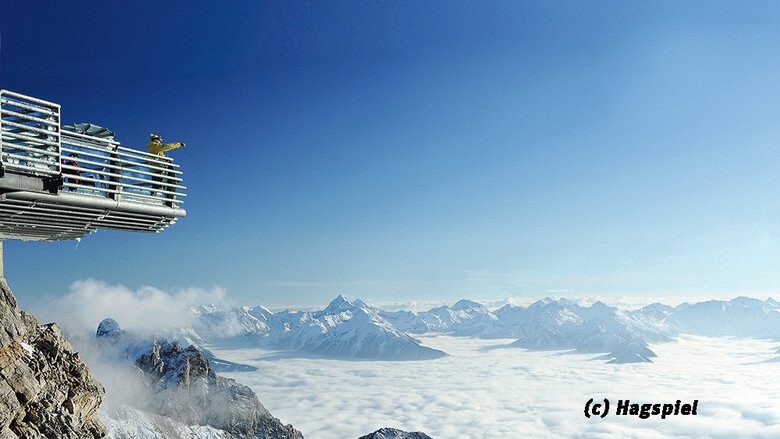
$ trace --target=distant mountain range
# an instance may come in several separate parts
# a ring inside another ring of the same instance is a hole
[[[540,299],[527,307],[507,305],[492,312],[476,302],[461,299],[452,307],[441,307],[421,312],[400,311],[379,313],[400,329],[410,333],[441,332],[455,335],[485,338],[517,338],[510,346],[539,350],[574,350],[585,353],[608,353],[600,358],[613,363],[648,362],[657,355],[649,349],[648,344],[668,341],[683,333],[710,336],[733,336],[780,340],[780,308],[778,302],[770,298],[765,301],[740,296],[730,301],[710,301],[693,304],[685,303],[674,308],[657,302],[636,310],[622,310],[597,302],[586,308],[568,299]]]
[[[230,340],[278,349],[293,350],[333,357],[384,360],[422,360],[439,358],[445,356],[444,352],[421,345],[419,341],[396,327],[380,315],[378,310],[359,300],[351,301],[340,295],[324,309],[316,312],[286,311],[274,313],[261,306],[252,308],[244,307],[223,311],[219,311],[204,307],[196,311],[196,317],[193,321],[191,335],[197,340],[212,342]]]
[[[765,301],[740,296],[730,301],[710,301],[693,304],[685,303],[673,308],[658,302],[636,310],[623,310],[597,302],[585,308],[568,299],[541,299],[526,307],[507,305],[493,311],[474,301],[463,299],[451,306],[443,306],[420,312],[404,311],[387,312],[374,308],[359,300],[351,301],[339,295],[324,310],[312,312],[286,311],[275,313],[261,306],[218,310],[213,307],[202,307],[193,311],[195,316],[190,327],[180,329],[180,336],[192,344],[231,342],[277,349],[291,350],[333,357],[384,360],[426,360],[446,356],[444,352],[423,346],[409,334],[437,333],[491,339],[515,338],[510,346],[535,350],[572,350],[584,353],[605,354],[599,358],[615,363],[649,362],[655,355],[648,344],[668,341],[682,333],[712,336],[734,336],[780,340],[780,305],[773,298]]]

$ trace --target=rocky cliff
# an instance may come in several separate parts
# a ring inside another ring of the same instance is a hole
[[[16,300],[4,279],[0,277],[0,395],[0,438],[6,439],[23,438],[99,438],[105,436],[107,431],[98,418],[97,411],[105,393],[104,387],[91,376],[88,369],[54,323],[40,326],[32,315],[18,309]]]
[[[167,417],[186,425],[197,426],[210,426],[225,431],[234,438],[287,439],[303,439],[302,435],[290,425],[285,425],[271,415],[251,389],[231,379],[222,377],[215,373],[206,357],[194,346],[184,347],[178,342],[160,338],[137,340],[133,335],[121,330],[113,319],[105,319],[99,326],[96,335],[101,349],[118,359],[130,360],[143,376],[143,382],[148,386],[143,398],[127,402],[146,412]]]

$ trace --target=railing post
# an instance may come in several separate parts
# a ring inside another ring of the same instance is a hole
[[[109,167],[111,173],[117,173],[120,175],[124,175],[125,169],[118,160],[118,146],[114,145],[111,152],[109,162],[111,166],[117,166],[119,167],[118,171],[115,167]],[[109,177],[109,181],[117,183],[115,187],[117,192],[113,194],[110,194],[110,199],[111,198],[117,201],[121,200],[122,190],[122,177]],[[108,186],[111,188],[111,185]]]
[[[4,155],[3,148],[2,134],[3,128],[3,121],[4,121],[2,108],[2,104],[1,102],[4,94],[3,91],[5,90],[0,90],[0,167],[4,166],[3,165],[4,160],[3,153]]]

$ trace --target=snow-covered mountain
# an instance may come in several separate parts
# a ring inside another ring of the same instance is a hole
[[[197,315],[191,327],[201,339],[212,342],[229,340],[246,342],[277,349],[285,349],[336,357],[385,360],[421,360],[439,358],[446,355],[444,352],[420,345],[419,341],[397,328],[380,315],[378,311],[359,300],[351,301],[340,295],[324,309],[316,312],[286,311],[274,313],[263,307],[245,307],[224,311],[205,312]]]
[[[486,307],[474,301],[463,299],[455,303],[452,307],[442,306],[423,312],[398,311],[392,312],[380,311],[380,315],[401,330],[410,333],[445,332],[461,335],[475,335],[472,333],[480,333],[484,328],[492,326],[498,320],[496,316],[488,311]]]
[[[655,303],[637,310],[620,310],[599,301],[585,308],[568,299],[541,299],[526,307],[507,305],[492,312],[476,302],[461,300],[451,307],[444,306],[421,312],[401,311],[379,313],[399,329],[412,333],[441,332],[461,336],[474,336],[482,338],[516,338],[512,346],[538,350],[573,350],[590,353],[609,353],[602,358],[619,363],[625,362],[648,361],[655,356],[648,344],[668,341],[681,333],[687,333],[714,336],[737,336],[776,339],[780,341],[780,304],[771,298],[765,301],[743,297],[739,297],[729,301],[712,301],[681,305],[675,308]]]
[[[115,435],[120,436],[125,429],[137,427],[142,430],[165,424],[174,429],[178,429],[194,437],[214,437],[220,430],[235,438],[301,439],[302,435],[290,425],[284,425],[269,413],[249,387],[239,384],[234,380],[217,375],[208,360],[196,346],[182,347],[181,343],[163,338],[147,337],[121,330],[117,322],[110,318],[102,321],[98,328],[94,342],[102,359],[101,363],[111,365],[111,379],[121,383],[123,389],[120,401],[113,401],[114,407],[108,415],[107,424],[114,429]],[[197,426],[211,426],[205,429]]]
[[[452,308],[445,306],[422,312],[401,311],[381,314],[403,330],[419,333],[428,332],[444,332],[460,336],[474,336],[482,338],[517,338],[512,346],[538,350],[574,350],[591,353],[623,352],[628,345],[637,345],[649,351],[648,343],[668,340],[667,336],[650,322],[650,317],[640,318],[598,302],[586,308],[566,299],[555,300],[546,298],[537,301],[527,307],[507,305],[492,312],[476,302],[465,300],[458,301]]]
[[[478,302],[463,299],[450,306],[442,306],[419,312],[405,311],[388,312],[376,309],[359,300],[351,301],[340,295],[321,311],[309,312],[287,310],[275,313],[261,306],[219,310],[213,307],[202,307],[194,311],[195,316],[191,327],[180,329],[173,338],[183,340],[184,344],[201,345],[226,341],[278,349],[292,350],[334,357],[386,360],[419,360],[442,357],[444,353],[421,345],[410,334],[437,333],[493,339],[515,338],[511,346],[537,350],[574,350],[578,352],[605,354],[602,358],[615,362],[649,361],[655,355],[648,345],[668,341],[681,333],[715,336],[724,335],[780,339],[780,306],[772,298],[765,301],[741,297],[728,301],[712,301],[681,305],[674,308],[657,303],[635,310],[621,310],[598,301],[587,307],[567,299],[541,299],[527,306],[507,305],[492,311]],[[225,370],[240,370],[241,365],[225,363]],[[214,359],[215,365],[222,365],[218,359]]]
[[[764,301],[746,297],[738,297],[729,301],[722,301],[714,300],[692,304],[684,303],[675,308],[674,312],[670,314],[669,319],[677,325],[682,332],[710,336],[738,336],[760,338],[767,338],[780,340],[780,307],[777,302],[770,298]]]
[[[225,311],[214,310],[210,311],[206,308],[202,310],[192,324],[192,328],[196,334],[204,339],[215,340],[226,339],[249,336],[254,336],[267,333],[270,329],[266,322],[259,319],[254,315],[250,313],[250,308],[246,306]]]

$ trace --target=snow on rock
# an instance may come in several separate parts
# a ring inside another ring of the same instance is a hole
[[[97,329],[96,334],[97,337],[107,337],[107,338],[120,336],[122,332],[118,324],[113,318],[107,318],[101,321]]]
[[[20,346],[23,348],[26,353],[28,357],[32,358],[33,357],[35,352],[35,348],[28,344],[23,342],[20,342]]]
[[[162,338],[145,338],[122,330],[117,337],[103,332],[96,340],[104,355],[104,360],[113,360],[117,365],[114,373],[139,374],[141,379],[136,380],[145,389],[132,389],[133,397],[126,398],[126,405],[136,410],[170,418],[178,425],[190,426],[205,425],[228,432],[230,437],[251,438],[297,439],[303,436],[290,425],[284,425],[267,411],[250,388],[216,374],[209,361],[195,345],[184,347],[178,342]],[[125,428],[119,415],[117,427]],[[134,382],[130,376],[126,381]]]
[[[131,407],[124,407],[114,412],[108,413],[102,408],[99,412],[101,419],[109,430],[107,437],[111,439],[179,439],[183,438],[196,439],[223,439],[230,436],[226,431],[209,426],[187,425],[172,418],[142,411]]]
[[[419,432],[407,432],[393,428],[382,428],[372,433],[364,436],[357,439],[433,439],[425,433]]]

